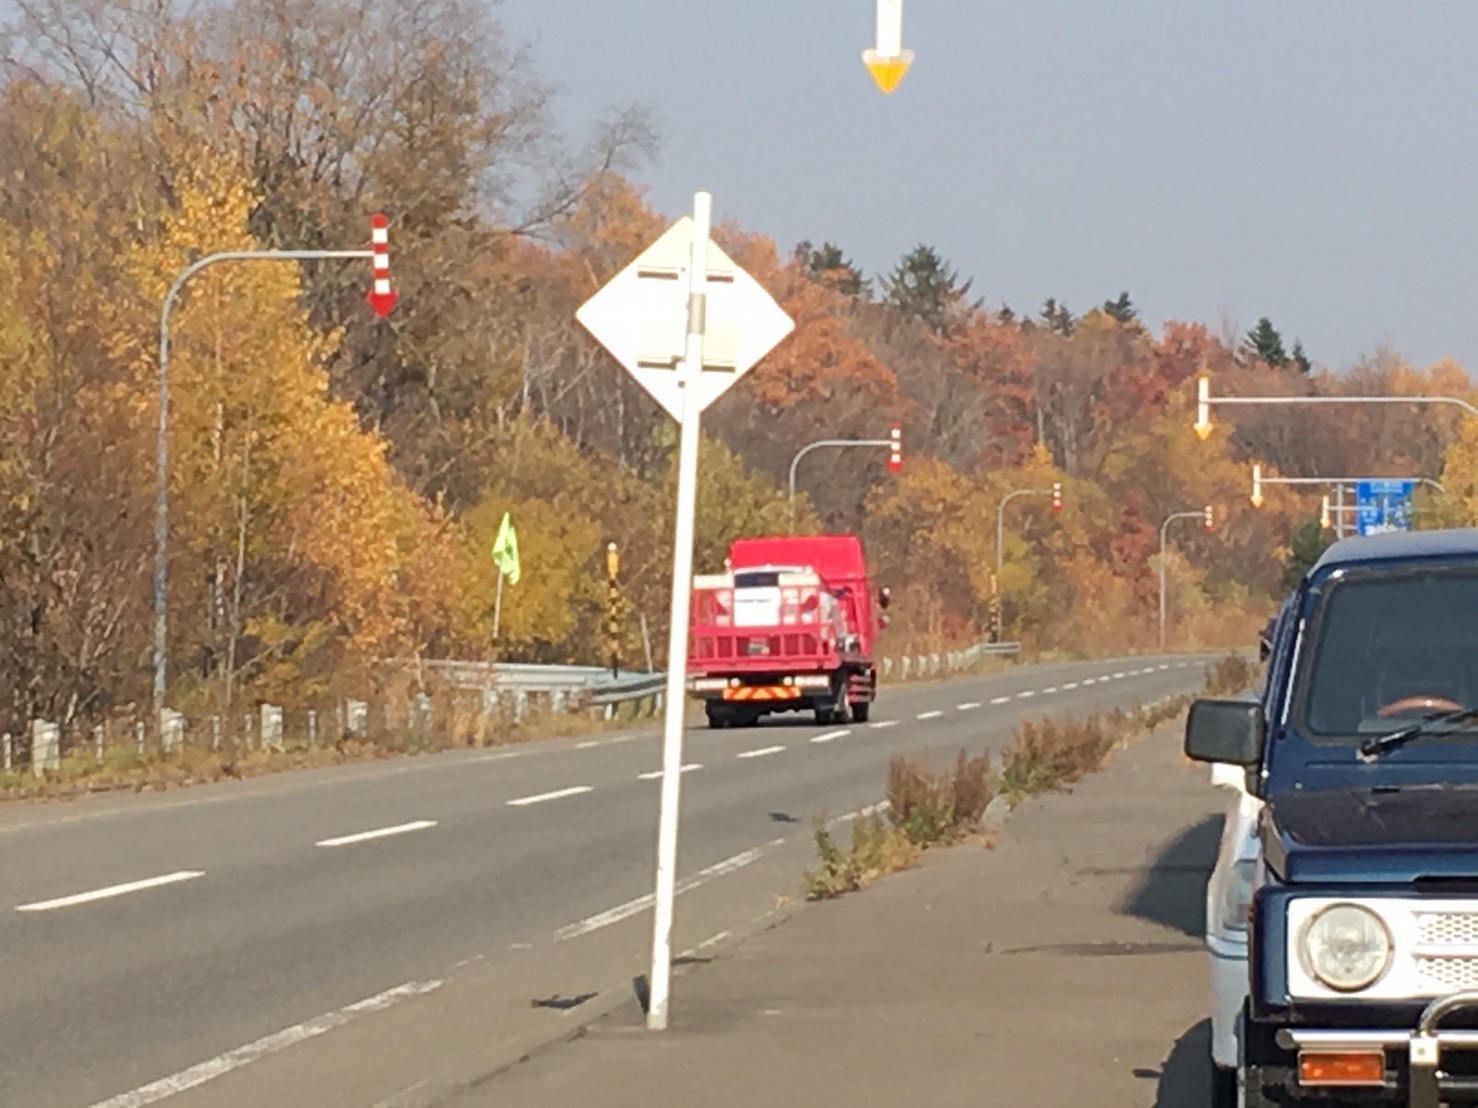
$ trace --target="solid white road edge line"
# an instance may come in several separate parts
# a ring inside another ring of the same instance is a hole
[[[178,871],[167,875],[115,885],[65,897],[16,906],[16,911],[27,912],[39,912],[69,907],[190,880],[204,876],[204,871]]]
[[[437,826],[437,821],[429,820],[421,820],[384,828],[318,841],[315,845],[319,847],[333,847],[358,843],[425,829]]]
[[[827,743],[850,735],[852,731],[843,729],[810,738],[810,743],[817,744]]]
[[[626,919],[652,906],[654,901],[654,894],[647,894],[557,930],[554,936],[556,942],[572,939]],[[676,892],[679,896],[716,878],[744,868],[783,845],[785,839],[775,839],[766,844],[737,854],[704,869],[677,884]]]
[[[592,786],[582,785],[507,801],[507,806],[526,806],[594,791]]]
[[[643,773],[638,775],[638,780],[653,780],[660,779],[663,774],[664,770],[656,770]],[[682,765],[680,772],[686,773],[698,770],[702,768],[702,764],[694,763]]]
[[[766,756],[784,751],[785,747],[776,745],[755,750],[746,751],[738,753],[736,757],[743,759],[748,759]]]
[[[270,1035],[160,1080],[96,1104],[92,1108],[139,1108],[189,1090],[251,1063],[339,1027],[364,1014],[388,1008],[399,1002],[434,991],[444,983],[439,980],[408,983]]]

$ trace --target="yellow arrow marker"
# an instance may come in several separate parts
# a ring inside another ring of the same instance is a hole
[[[872,50],[866,50],[863,55],[863,61],[878,88],[885,94],[891,94],[898,86],[910,68],[913,58],[913,51],[905,51],[903,55],[898,57],[880,57]]]
[[[862,59],[878,88],[886,95],[895,90],[912,64],[914,53],[902,48],[902,0],[877,0],[876,38],[874,46],[863,52]]]
[[[1209,437],[1213,429],[1210,419],[1210,408],[1209,379],[1206,375],[1202,375],[1198,380],[1197,422],[1192,427],[1203,442]]]

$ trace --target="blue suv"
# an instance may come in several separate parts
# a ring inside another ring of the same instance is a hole
[[[1246,979],[1236,981],[1235,1068],[1222,1074],[1214,1099],[1247,1106],[1315,1104],[1408,1105],[1478,1104],[1478,529],[1391,534],[1344,540],[1329,548],[1287,601],[1267,644],[1268,675],[1261,697],[1196,701],[1188,717],[1184,749],[1190,757],[1239,774],[1253,813],[1249,851],[1223,851],[1245,887],[1235,922],[1245,936]],[[1235,875],[1216,874],[1211,881],[1229,903],[1239,900]]]

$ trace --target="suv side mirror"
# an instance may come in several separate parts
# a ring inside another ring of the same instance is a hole
[[[1256,701],[1199,699],[1192,704],[1187,720],[1184,747],[1186,755],[1196,761],[1251,767],[1260,764],[1266,733],[1266,722],[1261,702]]]
[[[885,610],[890,606],[891,600],[891,590],[887,587],[882,587],[879,591],[878,603],[880,608]]]

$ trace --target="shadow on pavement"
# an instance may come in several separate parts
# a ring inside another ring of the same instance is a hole
[[[1121,913],[1172,928],[1198,940],[1204,935],[1206,882],[1215,863],[1224,817],[1218,814],[1206,818],[1185,830],[1167,844],[1142,875],[1119,907]]]
[[[1160,1072],[1155,1108],[1207,1108],[1211,1095],[1210,1050],[1210,1020],[1204,1020],[1187,1031],[1174,1045]]]

